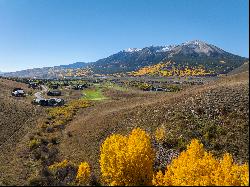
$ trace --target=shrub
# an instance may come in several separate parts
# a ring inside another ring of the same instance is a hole
[[[150,138],[148,134],[144,131],[136,127],[129,136],[123,136],[118,134],[112,135],[106,139],[103,143],[101,147],[100,164],[102,174],[102,178],[104,182],[110,185],[150,185],[152,180],[153,174],[154,151],[151,145]]]
[[[42,186],[44,183],[43,178],[39,176],[33,176],[35,177],[30,177],[29,180],[29,186]]]
[[[166,129],[164,127],[160,127],[156,129],[155,134],[155,138],[157,141],[158,142],[163,142],[165,140],[166,136]]]
[[[29,144],[29,148],[32,149],[34,149],[38,147],[41,143],[40,141],[36,139],[31,139],[33,140],[30,140]]]
[[[61,168],[65,168],[68,164],[69,162],[66,160],[61,161],[63,162],[54,163],[53,165],[49,166],[49,170],[53,171],[57,170]]]
[[[171,185],[175,186],[182,185],[180,186],[187,185],[191,186],[195,185],[206,186],[218,185],[221,186],[228,185],[226,186],[232,185],[236,186],[245,185],[249,185],[248,174],[249,176],[248,168],[248,164],[240,165],[234,163],[231,155],[227,153],[224,155],[222,159],[216,159],[211,153],[207,152],[203,149],[203,145],[197,139],[192,140],[190,145],[187,146],[187,150],[182,152],[178,158],[174,159],[170,165],[166,167],[165,175],[160,170],[154,177],[153,181],[153,185],[162,186],[162,185],[166,186]]]
[[[72,163],[66,160],[64,160],[64,161],[56,163],[48,167],[50,175],[51,175],[50,177],[51,185],[74,185],[77,169]]]
[[[84,185],[89,184],[90,182],[90,177],[91,173],[89,164],[86,162],[82,162],[79,166],[77,173],[76,180],[79,184]]]
[[[48,109],[48,115],[49,120],[53,120],[52,123],[53,126],[58,127],[63,127],[67,122],[72,120],[73,117],[78,109],[83,108],[90,106],[90,105],[87,101],[77,99],[79,100],[74,100],[70,102],[66,105],[60,107],[52,108]]]
[[[58,144],[59,144],[59,140],[58,137],[55,136],[50,138],[50,142],[55,145]]]

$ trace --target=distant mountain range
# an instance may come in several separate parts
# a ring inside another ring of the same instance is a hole
[[[77,62],[72,64],[66,65],[55,66],[54,68],[59,68],[70,69],[83,68],[87,67],[89,63],[81,62]]]
[[[90,71],[94,74],[104,74],[123,73],[127,72],[136,71],[143,67],[153,65],[170,61],[174,62],[175,66],[186,67],[184,66],[195,67],[202,66],[207,70],[215,72],[217,74],[224,74],[229,72],[236,68],[240,67],[244,62],[248,61],[248,58],[243,57],[229,53],[211,44],[208,44],[202,41],[194,40],[177,45],[155,46],[151,46],[140,49],[138,48],[131,48],[121,51],[106,58],[101,59],[94,62],[88,63],[82,62],[78,62],[71,64],[52,67],[38,68],[31,69],[8,73],[3,74],[6,76],[31,77],[45,78],[49,78],[62,77],[66,75],[70,72],[74,71],[79,68],[88,70],[87,76]]]

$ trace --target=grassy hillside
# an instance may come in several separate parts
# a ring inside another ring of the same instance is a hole
[[[62,158],[66,158],[78,164],[82,161],[86,161],[90,163],[97,175],[100,174],[99,162],[98,164],[101,143],[112,133],[128,134],[134,127],[141,127],[153,135],[158,127],[165,127],[167,134],[164,145],[164,149],[180,152],[189,143],[192,138],[196,138],[202,141],[206,148],[218,156],[225,152],[232,153],[235,159],[239,162],[248,161],[249,130],[248,119],[249,113],[248,109],[249,97],[248,75],[244,74],[239,76],[229,77],[201,86],[195,86],[177,93],[152,93],[148,94],[136,92],[109,91],[105,93],[115,100],[111,100],[96,104],[78,115],[76,120],[72,121],[65,129],[73,135],[70,137],[66,137],[61,141],[60,148]]]
[[[29,96],[17,98],[11,96],[12,89],[16,87],[20,87],[24,89],[27,93],[32,91],[32,90],[28,88],[26,84],[18,83],[13,81],[0,79],[0,109],[1,113],[0,130],[0,145],[4,144],[11,136],[15,136],[15,133],[19,133],[18,132],[25,124],[30,123],[31,120],[32,122],[32,117],[36,116],[40,111],[40,109],[36,107],[33,106],[30,101],[31,101],[31,97]]]
[[[241,73],[245,72],[249,72],[249,62],[250,61],[244,63],[244,64],[237,68],[228,73],[230,75],[232,75]]]
[[[139,127],[147,131],[152,138],[152,143],[158,155],[168,152],[179,154],[193,138],[200,140],[206,149],[213,152],[215,156],[220,156],[226,152],[231,153],[236,161],[240,163],[248,161],[249,129],[249,105],[249,72],[234,75],[222,77],[218,80],[207,82],[203,85],[195,85],[185,88],[178,92],[146,92],[107,83],[96,85],[82,91],[64,90],[66,97],[73,99],[62,107],[50,109],[46,112],[30,104],[31,98],[12,98],[9,93],[13,86],[28,89],[25,85],[2,79],[2,93],[0,101],[4,102],[4,110],[1,114],[5,122],[1,125],[4,133],[1,137],[5,143],[0,146],[1,152],[0,156],[1,166],[0,184],[5,185],[15,184],[19,185],[36,184],[66,184],[65,180],[54,183],[52,179],[46,177],[49,165],[66,159],[77,165],[86,160],[90,164],[96,177],[100,179],[99,159],[100,155],[100,146],[106,138],[112,134],[117,133],[125,135],[131,132],[135,127]],[[158,156],[154,168],[165,168],[167,161],[164,156]],[[161,144],[157,141],[155,135],[159,128],[166,130]],[[33,120],[29,123],[22,123],[29,119]],[[82,92],[85,96],[78,100]],[[12,118],[10,124],[7,118]]]
[[[43,111],[41,108],[33,106],[30,101],[32,100],[30,96],[23,98],[16,98],[11,96],[12,89],[16,87],[21,87],[27,92],[33,92],[26,85],[22,83],[18,83],[13,81],[0,79],[0,164],[0,184],[12,184],[16,183],[22,175],[22,163],[20,160],[20,152],[16,151],[23,149],[21,141],[22,142],[27,134],[33,130],[36,125],[38,118],[43,115]],[[18,180],[15,182],[12,180],[14,179]]]

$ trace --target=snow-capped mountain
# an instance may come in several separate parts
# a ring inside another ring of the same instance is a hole
[[[130,52],[128,53],[138,52],[143,50],[150,49],[150,52],[160,52],[158,53],[164,52],[168,53],[169,57],[180,54],[187,55],[192,54],[192,55],[196,54],[197,56],[201,56],[222,55],[227,53],[227,52],[211,44],[208,44],[202,41],[198,40],[194,40],[192,41],[188,41],[183,43],[179,45],[172,45],[158,46],[154,46],[146,47],[142,49],[138,48],[129,48],[125,50],[122,51],[125,52]]]
[[[208,68],[216,69],[217,72],[223,73],[231,70],[241,65],[244,61],[248,60],[246,58],[231,54],[211,44],[209,44],[199,40],[193,40],[177,45],[151,46],[140,49],[138,48],[130,48],[126,50],[123,50],[106,58],[99,60],[91,65],[94,70],[99,73],[109,73],[124,72],[133,71],[145,66],[156,64],[160,62],[169,61],[169,60],[173,61],[177,64],[184,66],[189,64],[195,66],[202,65]],[[222,64],[221,61],[225,61],[227,63]]]

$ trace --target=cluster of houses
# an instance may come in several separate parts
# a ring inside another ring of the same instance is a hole
[[[125,86],[134,87],[138,88],[138,87],[144,91],[158,91],[173,92],[177,91],[181,89],[181,87],[191,85],[200,85],[204,84],[204,80],[202,79],[193,79],[185,80],[169,79],[165,80],[149,79],[139,79],[135,78],[131,79],[124,79],[112,78],[114,79],[110,79],[109,82],[113,83],[119,86]],[[140,86],[144,84],[145,84],[149,85],[146,87]]]
[[[124,86],[124,85],[132,87],[135,87],[140,89],[144,91],[156,91],[171,92],[175,92],[180,90],[180,86],[176,86],[181,83],[173,81],[171,82],[164,81],[146,80],[142,80],[144,81],[138,80],[126,80],[112,79],[114,80],[110,80],[110,82],[115,84],[119,86]]]
[[[89,86],[89,84],[70,84],[66,82],[62,82],[64,83],[60,85],[63,86],[65,86],[66,89],[83,90],[84,88],[88,88]],[[58,89],[59,85],[60,84],[52,84],[48,86],[50,87],[48,88],[53,89]]]
[[[60,106],[64,105],[65,101],[63,99],[59,98],[51,98],[47,99],[41,98],[37,98],[32,101],[32,104],[43,106]],[[26,95],[25,91],[21,88],[14,88],[11,94],[12,96],[17,97],[25,97]],[[47,95],[52,96],[57,96],[61,95],[61,91],[54,90],[56,91],[51,91],[47,92]]]
[[[59,86],[64,86],[69,89],[79,90],[83,90],[84,88],[88,88],[89,84],[85,83],[81,84],[71,84],[73,83],[67,81],[63,81],[63,84],[53,83],[51,85],[51,81],[56,81],[54,80],[45,80],[22,78],[23,79],[19,78],[15,80],[18,82],[21,82],[27,84],[29,88],[42,90],[42,89],[41,85],[45,85],[46,83],[50,84],[47,86],[52,90],[50,90],[46,93],[48,97],[49,96],[53,96],[55,97],[46,99],[42,97],[35,97],[37,98],[32,101],[33,104],[43,106],[60,106],[64,105],[65,102],[64,99],[60,98],[54,98],[57,96],[61,96],[62,94],[60,90],[58,90]],[[24,97],[27,95],[23,89],[21,88],[16,88],[11,92],[12,96],[19,97]]]
[[[60,106],[64,105],[65,101],[63,99],[59,98],[51,98],[47,99],[41,98],[37,98],[33,100],[33,104],[39,105],[42,106]],[[61,91],[59,90],[51,90],[47,92],[47,95],[50,96],[61,96]]]

